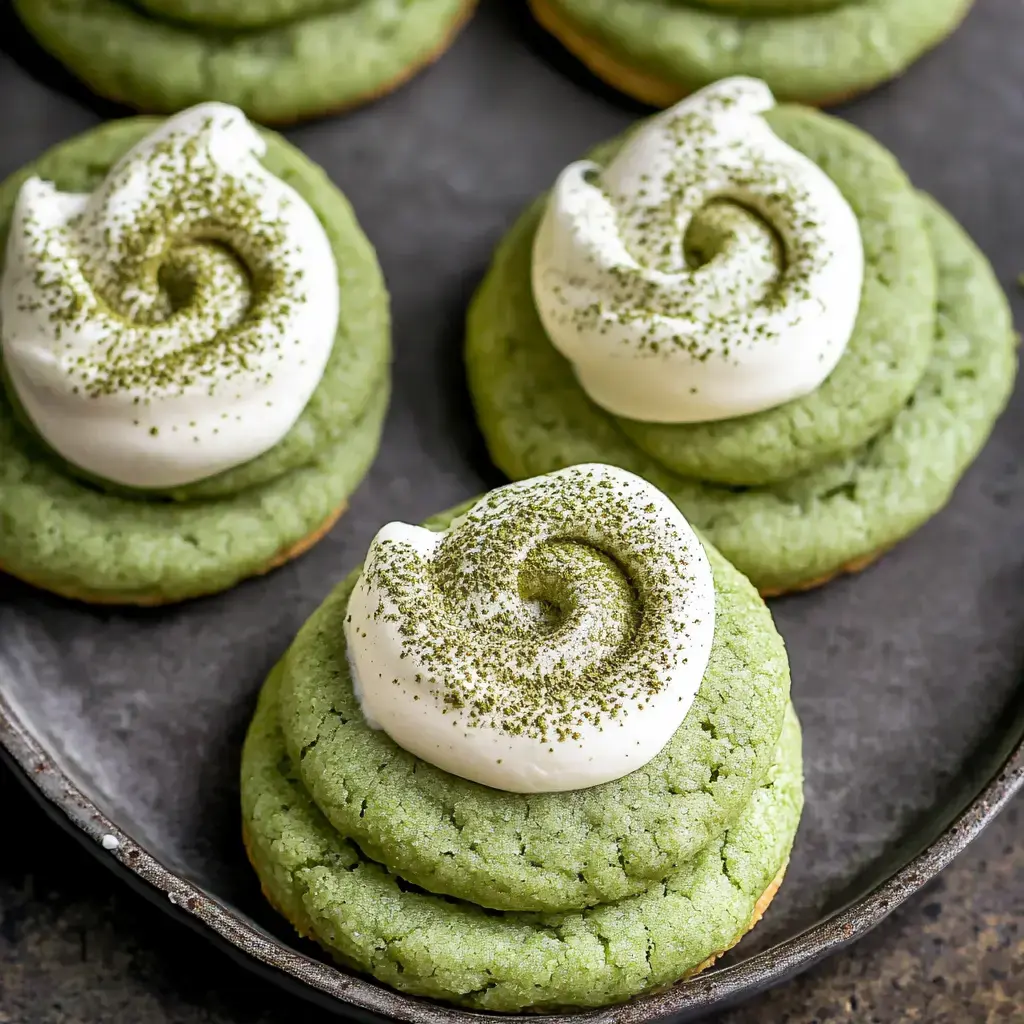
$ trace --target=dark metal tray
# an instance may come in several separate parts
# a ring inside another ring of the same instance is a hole
[[[236,783],[240,741],[263,675],[331,585],[359,560],[375,530],[388,518],[414,522],[500,481],[476,433],[463,380],[460,351],[464,310],[498,239],[526,201],[547,186],[564,164],[628,124],[639,112],[597,85],[532,29],[518,2],[486,0],[477,18],[442,62],[390,99],[352,115],[288,133],[344,188],[378,248],[393,294],[396,344],[395,393],[381,455],[349,511],[327,540],[293,566],[215,598],[159,611],[92,610],[0,581],[0,741],[24,782],[112,868],[256,969],[335,1010],[369,1020],[462,1021],[480,1018],[402,996],[328,966],[265,906],[241,848]],[[1020,393],[945,513],[863,575],[772,604],[792,656],[795,699],[806,730],[807,807],[786,885],[762,925],[719,968],[661,995],[586,1017],[592,1021],[687,1020],[788,977],[866,931],[956,855],[1024,782],[1024,528],[1024,474],[1019,456],[1024,428],[1024,397]],[[1024,269],[1024,65],[1024,7],[1009,0],[981,0],[961,31],[899,81],[842,111],[898,153],[916,182],[943,200],[991,257],[1024,319],[1015,277]],[[0,175],[13,171],[44,148],[120,112],[88,99],[17,32],[8,12],[0,25]]]

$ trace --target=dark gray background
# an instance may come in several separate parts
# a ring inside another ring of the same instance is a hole
[[[217,598],[158,612],[90,611],[9,583],[0,583],[0,686],[25,720],[119,824],[173,867],[271,924],[237,844],[236,751],[262,674],[334,581],[357,561],[376,528],[388,518],[416,521],[498,481],[477,437],[463,383],[460,352],[463,311],[496,242],[526,200],[547,186],[562,165],[635,119],[638,109],[595,86],[526,25],[515,3],[491,0],[442,62],[396,95],[356,114],[291,131],[289,137],[323,165],[351,199],[380,256],[393,294],[396,344],[395,393],[381,457],[331,537],[296,565]],[[988,767],[1017,691],[1024,654],[1023,535],[1024,479],[1017,454],[1024,425],[1024,402],[1017,400],[947,511],[872,570],[817,593],[773,602],[778,622],[791,648],[796,703],[806,726],[807,809],[787,885],[764,925],[743,948],[748,953],[811,923],[889,862],[894,845],[931,829],[934,808],[952,806]],[[915,181],[947,205],[992,258],[1022,317],[1015,279],[1024,266],[1024,8],[1017,0],[981,0],[961,31],[900,81],[841,111],[894,149]],[[0,176],[14,170],[47,146],[120,112],[87,99],[6,24],[0,31],[9,55],[0,57]],[[83,858],[27,810],[16,846],[56,843],[74,877]],[[0,910],[9,904],[46,933],[47,903],[0,886]],[[11,941],[16,972],[31,963],[33,940],[18,925],[3,925],[0,937]],[[24,985],[8,1005],[6,965],[0,975],[0,1020],[29,1020]],[[13,878],[35,861],[12,857]],[[49,977],[44,955],[32,969]],[[73,877],[67,895],[83,898]]]

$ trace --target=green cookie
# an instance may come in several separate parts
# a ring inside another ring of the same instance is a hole
[[[764,592],[777,592],[820,581],[896,543],[940,510],[989,434],[1012,389],[1016,368],[1015,342],[1007,301],[987,261],[956,223],[931,200],[921,196],[920,207],[938,271],[938,303],[933,354],[922,379],[892,421],[864,446],[780,483],[758,487],[727,487],[677,475],[642,450],[623,433],[618,422],[593,404],[581,390],[570,366],[549,343],[534,307],[529,276],[532,240],[538,217],[536,206],[524,214],[502,245],[469,313],[466,356],[470,387],[481,426],[495,462],[513,479],[532,477],[578,463],[605,461],[642,475],[668,494],[714,545]]]
[[[543,21],[604,78],[632,94],[663,105],[722,78],[744,74],[765,80],[780,99],[818,104],[843,100],[896,76],[955,29],[971,5],[972,0],[532,0]]]
[[[689,863],[637,895],[582,912],[563,914],[501,913],[419,889],[367,857],[361,847],[333,829],[311,801],[289,759],[277,721],[277,675],[265,687],[244,748],[241,785],[244,829],[250,858],[272,903],[304,934],[316,939],[340,962],[407,993],[444,1000],[482,1011],[538,1010],[606,1005],[676,981],[737,941],[756,920],[788,860],[802,806],[800,731],[795,714],[788,712],[774,763],[732,828]]]
[[[317,166],[278,136],[267,132],[266,166],[295,187],[317,213],[328,234],[338,265],[342,299],[338,333],[324,377],[296,424],[277,446],[250,462],[169,493],[137,492],[88,477],[53,453],[17,413],[11,396],[0,389],[0,567],[38,585],[90,599],[169,601],[222,589],[265,567],[328,522],[361,480],[376,452],[387,403],[390,349],[388,301],[378,263],[347,202]],[[34,173],[67,190],[91,190],[123,153],[147,134],[157,122],[142,118],[111,122],[55,148],[0,185],[0,235],[6,238],[14,202],[24,180]]]
[[[268,123],[288,123],[342,109],[387,92],[441,53],[470,10],[473,0],[418,0],[414,3],[397,3],[393,0],[341,0],[251,4],[246,0],[219,0],[212,8],[203,0],[151,0],[149,12],[125,0],[14,0],[17,13],[38,42],[98,94],[147,112],[168,113],[211,99],[241,107],[251,118]],[[176,11],[180,17],[222,21],[236,32],[172,19]],[[293,19],[266,25],[275,11]],[[259,27],[243,30],[251,12]]]
[[[295,425],[274,448],[250,461],[209,478],[167,491],[134,491],[88,475],[47,449],[65,472],[83,477],[105,490],[134,497],[169,497],[179,501],[221,498],[264,483],[315,460],[318,453],[341,442],[386,387],[390,355],[390,330],[387,293],[374,250],[359,226],[351,207],[321,168],[275,133],[263,132],[268,147],[263,165],[298,191],[316,213],[330,241],[337,265],[341,302],[334,346],[322,380]],[[161,122],[153,118],[133,118],[107,123],[54,148],[0,184],[0,238],[6,239],[14,205],[24,180],[34,175],[53,182],[64,191],[93,191],[120,157]],[[7,399],[16,405],[16,396],[10,392]],[[22,424],[31,431],[23,416]]]
[[[243,30],[283,24],[290,21],[352,6],[360,0],[137,0],[137,6],[156,17],[202,27],[225,30]]]
[[[693,6],[721,12],[746,16],[781,15],[797,16],[838,7],[850,0],[692,0]]]
[[[281,665],[281,721],[289,750],[309,792],[328,819],[371,858],[423,888],[502,910],[572,910],[639,892],[693,856],[735,821],[770,762],[790,690],[786,651],[766,607],[748,582],[713,549],[707,548],[716,586],[716,622],[712,653],[697,698],[673,739],[649,765],[619,780],[579,792],[526,795],[499,792],[446,773],[401,750],[385,733],[367,727],[353,693],[342,626],[355,574],[339,586],[302,629]],[[455,515],[452,511],[427,524],[442,529]]]
[[[332,518],[365,476],[376,453],[387,404],[387,389],[382,387],[360,421],[352,425],[344,441],[319,453],[317,459],[268,483],[220,500],[185,503],[139,501],[100,492],[59,471],[48,460],[39,458],[37,448],[14,419],[8,406],[0,397],[0,569],[45,589],[92,602],[161,604],[225,590],[248,576],[264,572]]]
[[[754,415],[714,422],[670,425],[619,420],[620,427],[635,443],[665,467],[682,476],[731,485],[764,485],[787,479],[865,444],[893,419],[918,384],[932,354],[936,292],[934,261],[916,194],[893,155],[864,132],[844,122],[803,107],[786,106],[773,109],[764,116],[777,136],[811,159],[834,180],[858,218],[864,252],[864,277],[858,321],[841,360],[823,384],[809,395]],[[621,142],[617,141],[597,152],[599,162],[610,161]]]

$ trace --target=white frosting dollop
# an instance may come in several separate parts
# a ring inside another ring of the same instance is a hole
[[[731,78],[708,87],[640,126],[605,168],[587,160],[573,164],[561,174],[550,197],[533,246],[532,286],[541,321],[554,346],[573,364],[582,387],[596,404],[617,415],[650,422],[679,423],[727,419],[772,408],[814,391],[835,368],[851,336],[859,308],[863,271],[863,250],[857,218],[835,184],[816,164],[781,140],[761,115],[775,105],[769,87],[755,78]],[[702,255],[688,261],[687,243]]]
[[[65,193],[37,177],[25,181],[13,212],[0,295],[0,327],[6,371],[25,413],[48,444],[70,463],[111,482],[141,488],[167,488],[199,480],[252,459],[276,445],[295,423],[321,378],[335,339],[339,308],[338,274],[328,236],[313,210],[292,187],[262,166],[265,142],[238,108],[209,102],[167,119],[119,160],[92,194]]]
[[[400,747],[447,772],[501,790],[524,793],[576,790],[617,779],[644,766],[662,750],[684,719],[704,676],[714,634],[715,600],[712,573],[700,541],[674,504],[651,484],[623,470],[603,465],[583,465],[501,488],[488,494],[442,533],[400,523],[387,524],[375,538],[348,605],[344,632],[356,693],[368,724],[385,731]]]

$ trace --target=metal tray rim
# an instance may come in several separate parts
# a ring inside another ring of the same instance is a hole
[[[637,1024],[682,1014],[679,1020],[742,1000],[794,976],[867,933],[941,871],[968,846],[1024,786],[1024,735],[1019,736],[1002,766],[938,836],[870,892],[802,932],[736,965],[708,972],[664,992],[603,1009],[570,1014],[540,1015],[504,1015],[463,1011],[399,993],[301,953],[282,942],[163,864],[106,816],[54,761],[0,692],[0,753],[53,819],[151,901],[217,945],[244,966],[335,1012],[361,1011],[371,1018],[422,1024],[465,1024],[488,1020],[526,1019],[539,1024]]]

